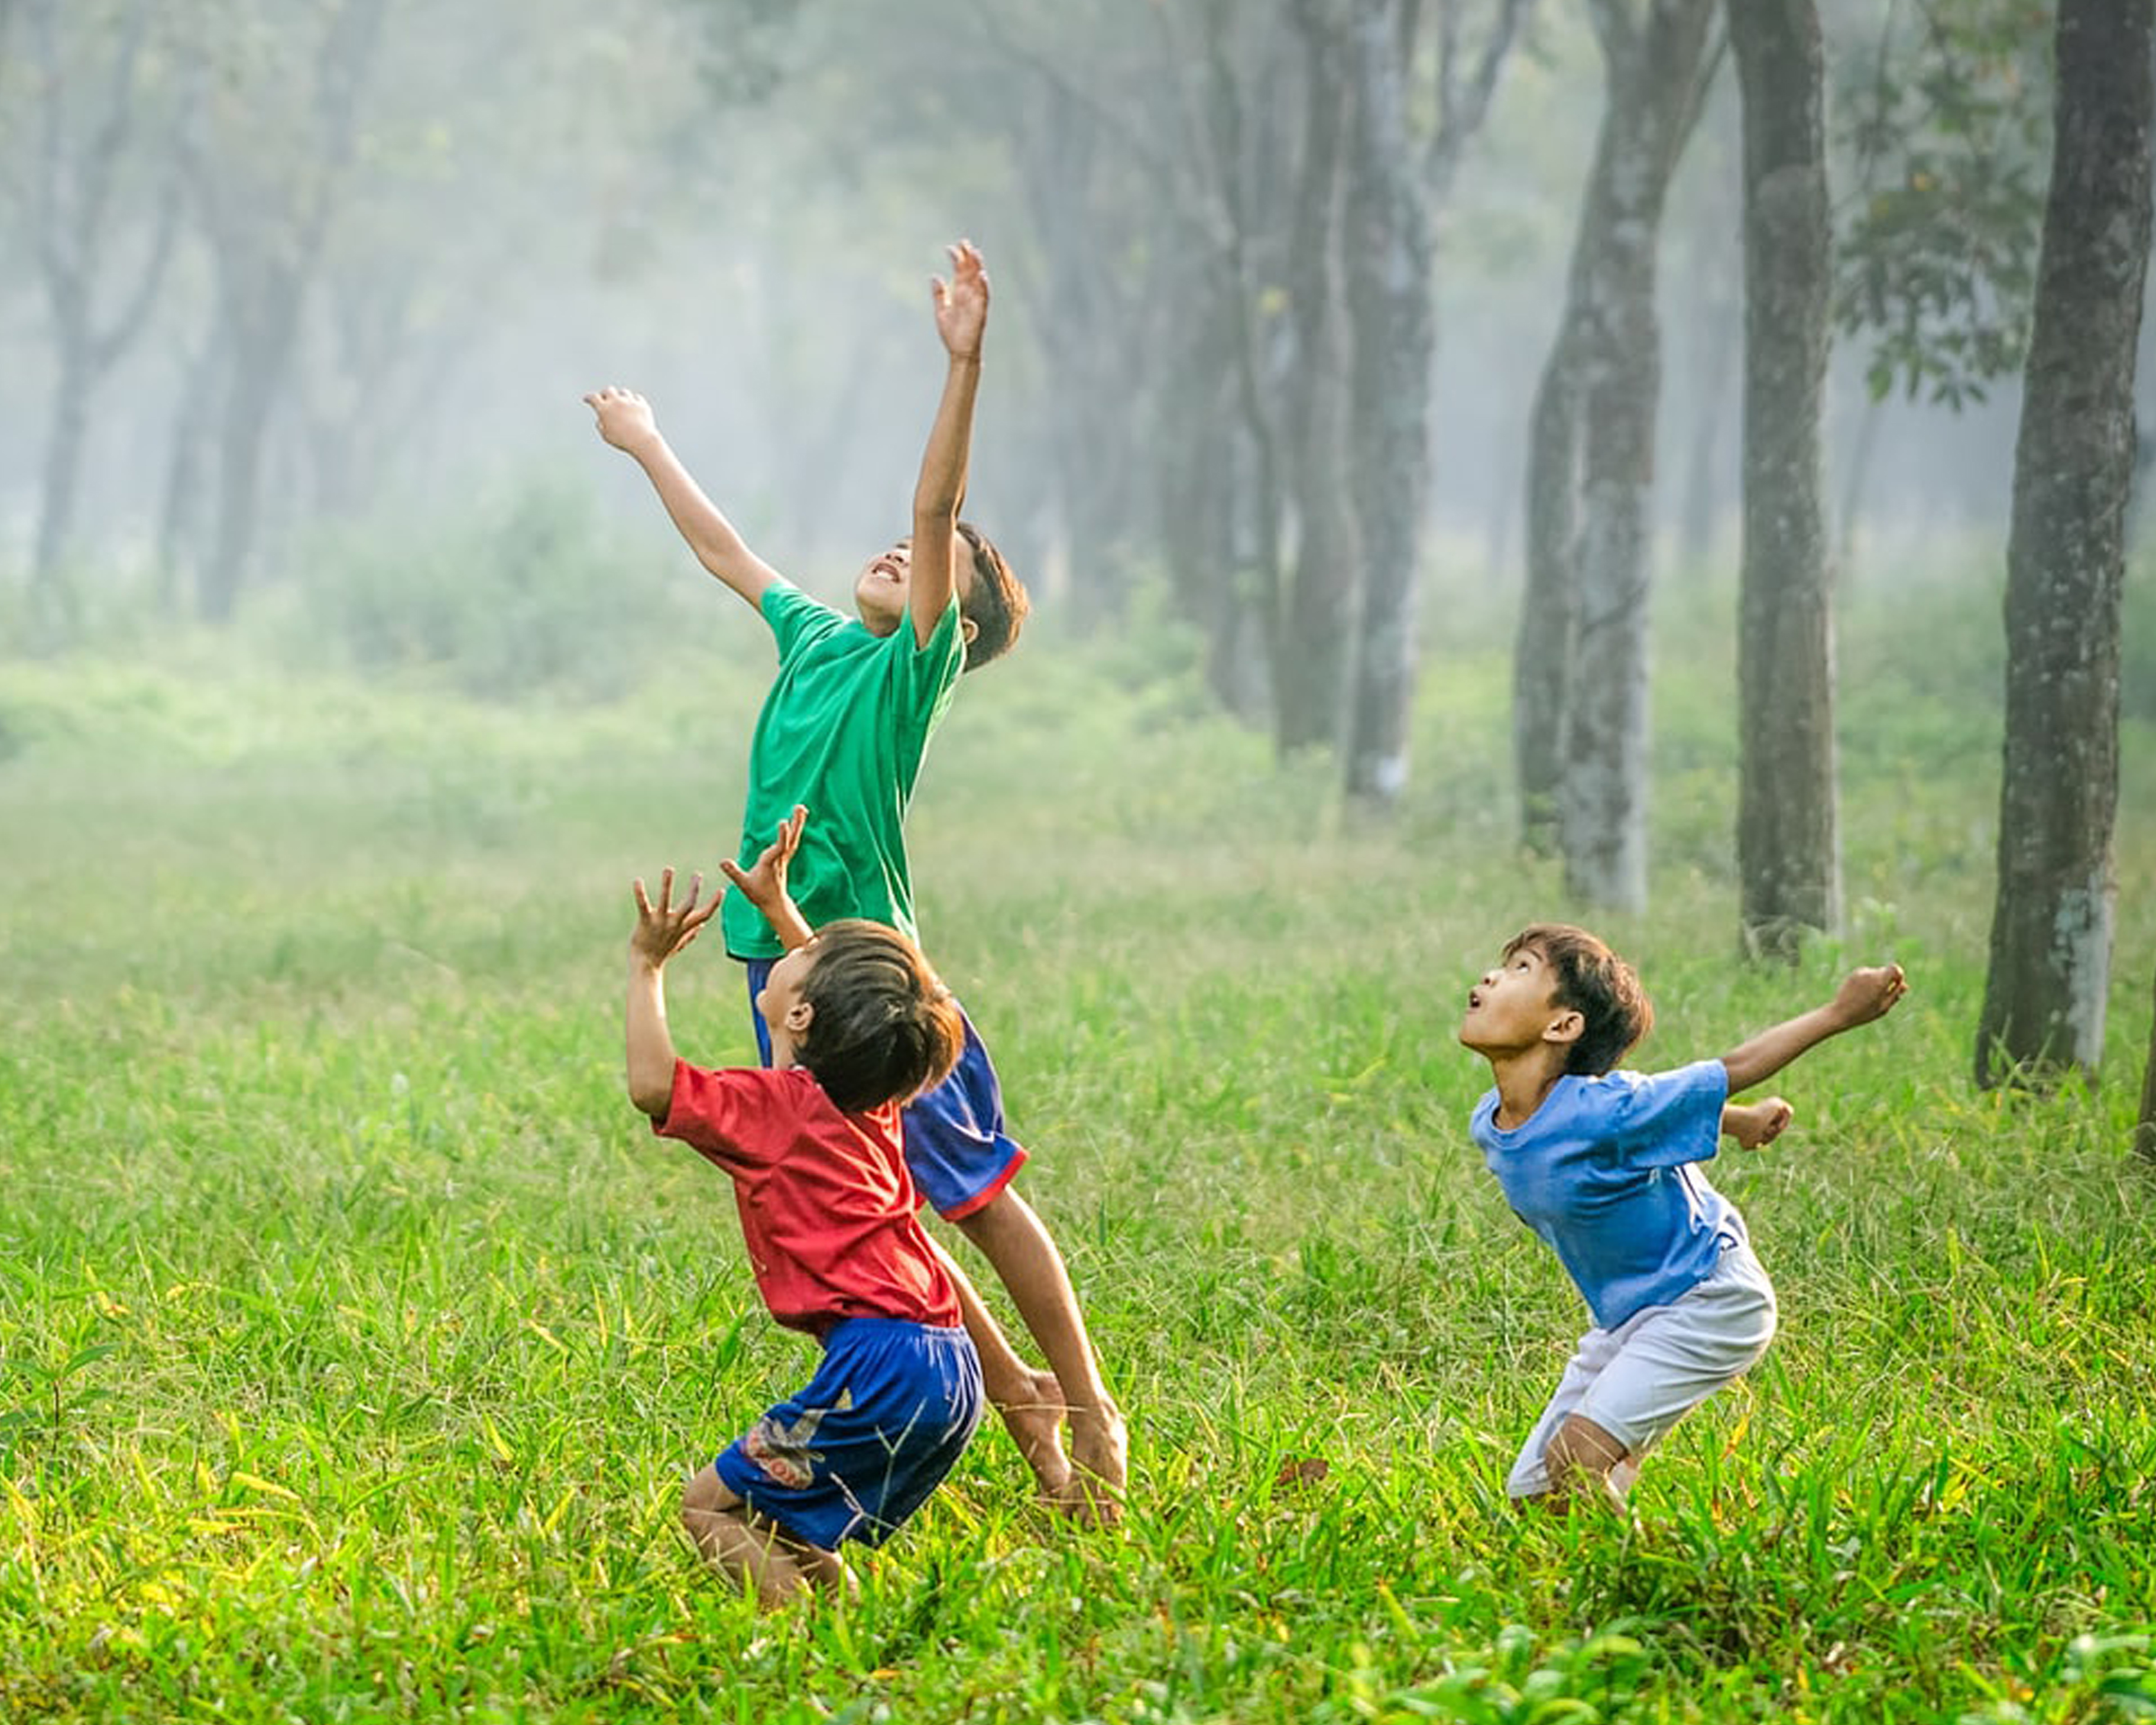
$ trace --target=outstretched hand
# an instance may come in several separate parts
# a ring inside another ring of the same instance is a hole
[[[655,434],[655,418],[649,401],[636,392],[613,385],[586,393],[582,399],[594,410],[598,433],[608,444],[628,452]]]
[[[678,906],[672,903],[674,870],[670,867],[661,872],[657,904],[653,903],[640,877],[633,883],[639,921],[629,939],[632,955],[658,968],[692,942],[721,903],[716,894],[707,902],[699,903],[702,884],[701,873],[693,875],[685,900]]]
[[[1843,1025],[1851,1027],[1868,1023],[1884,1016],[1908,991],[1905,973],[1898,964],[1891,963],[1882,966],[1862,968],[1851,973],[1839,986],[1832,1004],[1835,1016]]]
[[[744,870],[731,859],[721,860],[721,868],[730,881],[757,907],[767,912],[786,900],[788,865],[798,850],[808,810],[798,803],[779,826],[773,841],[763,850],[750,869]]]
[[[932,294],[937,330],[949,354],[956,359],[973,359],[979,357],[989,301],[989,285],[982,256],[970,240],[962,239],[947,248],[952,265],[951,279],[932,278]]]

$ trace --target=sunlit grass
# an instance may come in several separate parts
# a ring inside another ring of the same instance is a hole
[[[1336,806],[1327,772],[1205,716],[1188,683],[1042,637],[967,690],[932,760],[914,824],[927,942],[993,1042],[1032,1164],[1024,1183],[1058,1233],[1135,1434],[1132,1512],[1119,1535],[1078,1535],[1034,1512],[1010,1446],[991,1430],[844,1609],[773,1623],[699,1573],[672,1527],[675,1484],[807,1366],[755,1301],[724,1182],[643,1129],[622,1096],[618,996],[630,875],[712,865],[732,833],[760,658],[679,660],[618,706],[499,708],[242,665],[0,668],[0,1717],[1343,1720],[2132,1718],[2156,1711],[2156,1293],[2150,1183],[2124,1153],[2156,967],[2156,749],[2128,732],[2110,1061],[2094,1094],[1979,1096],[1966,1081],[1989,911],[1998,721],[1984,663],[1893,678],[1887,620],[1852,616],[1843,762],[1851,933],[1784,972],[1736,959],[1731,660],[1709,613],[1662,644],[1653,908],[1604,926],[1640,962],[1660,1011],[1651,1060],[1707,1055],[1820,995],[1847,963],[1896,956],[1917,986],[1887,1024],[1823,1047],[1783,1080],[1799,1124],[1774,1150],[1718,1166],[1782,1291],[1784,1333],[1754,1376],[1677,1431],[1640,1485],[1638,1527],[1517,1517],[1501,1480],[1582,1319],[1576,1295],[1499,1200],[1463,1130],[1484,1075],[1452,1039],[1465,983],[1521,922],[1567,912],[1554,869],[1516,854],[1507,795],[1508,666],[1498,620],[1464,606],[1423,677],[1412,792],[1397,821],[1373,826]],[[738,973],[709,944],[676,968],[674,1029],[699,1058],[747,1058]],[[1937,654],[1985,649],[1938,597]]]

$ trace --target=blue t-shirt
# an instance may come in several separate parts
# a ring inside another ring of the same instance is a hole
[[[1748,1240],[1743,1218],[1693,1165],[1717,1153],[1721,1112],[1727,1097],[1727,1072],[1718,1058],[1652,1075],[1622,1071],[1600,1076],[1564,1076],[1527,1122],[1508,1130],[1495,1124],[1499,1096],[1494,1088],[1477,1104],[1471,1132],[1515,1213],[1555,1250],[1603,1329],[1614,1328],[1649,1306],[1670,1303],[1709,1276],[1723,1250]]]

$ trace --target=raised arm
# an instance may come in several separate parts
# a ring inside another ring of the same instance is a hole
[[[690,943],[721,902],[717,896],[700,906],[701,875],[693,877],[685,901],[677,907],[672,904],[673,870],[662,871],[658,903],[654,906],[640,878],[633,884],[639,922],[629,939],[626,1016],[627,1083],[632,1103],[651,1118],[663,1120],[670,1110],[676,1055],[667,1022],[664,989],[664,966],[670,958]]]
[[[966,486],[973,417],[989,298],[988,281],[980,254],[969,241],[961,240],[949,249],[952,268],[950,280],[935,279],[932,289],[937,326],[948,356],[946,379],[924,454],[914,500],[911,558],[909,577],[909,612],[917,644],[926,646],[951,598],[956,583],[956,559],[963,547],[956,526]]]
[[[762,913],[787,951],[791,952],[813,939],[813,932],[792,899],[787,886],[788,866],[798,845],[808,810],[798,803],[782,823],[772,844],[764,849],[752,868],[745,871],[730,859],[722,859],[721,867],[729,880]]]
[[[1722,1057],[1732,1094],[1740,1091],[1774,1075],[1814,1046],[1830,1037],[1883,1016],[1907,991],[1906,976],[1897,964],[1859,969],[1844,979],[1830,1002],[1761,1032]]]
[[[683,539],[707,570],[755,608],[778,573],[752,552],[734,526],[701,489],[660,433],[649,401],[635,392],[610,386],[583,397],[595,413],[598,430],[604,440],[638,461]]]

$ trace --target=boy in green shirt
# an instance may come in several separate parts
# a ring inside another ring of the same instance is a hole
[[[847,916],[884,921],[917,940],[903,823],[929,739],[947,710],[960,674],[998,657],[1014,641],[1029,607],[1025,593],[992,544],[957,515],[963,495],[989,290],[979,252],[963,240],[951,248],[952,278],[932,282],[935,321],[949,362],[915,492],[912,534],[870,560],[855,578],[856,621],[813,600],[757,557],[670,449],[642,396],[611,386],[588,395],[602,438],[639,462],[680,533],[706,568],[757,610],[773,632],[780,666],[754,731],[738,860],[748,868],[798,804],[811,811],[789,877],[793,896],[811,927]],[[1085,1517],[1113,1518],[1127,1471],[1124,1423],[1102,1380],[1061,1255],[1039,1217],[1010,1185],[1026,1154],[1004,1129],[998,1083],[988,1051],[968,1020],[964,1055],[950,1078],[906,1109],[906,1159],[923,1195],[988,1257],[1052,1369],[1039,1373],[1020,1359],[963,1276],[957,1281],[988,1391],[1050,1501]],[[728,952],[747,964],[752,1016],[768,1060],[767,1029],[753,1005],[780,948],[756,907],[732,894],[720,912]],[[1065,1455],[1060,1425],[1071,1423],[1071,1454]]]

